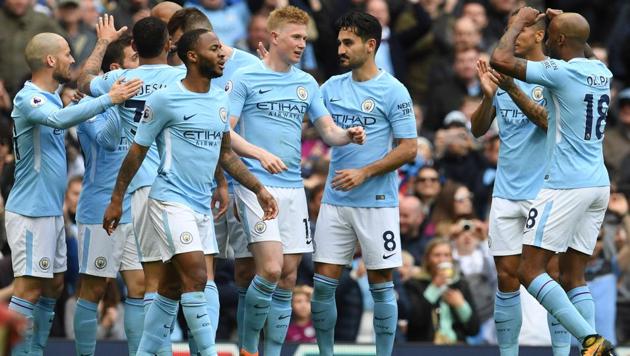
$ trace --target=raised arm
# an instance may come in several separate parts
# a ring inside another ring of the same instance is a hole
[[[114,17],[110,15],[106,14],[102,17],[100,17],[96,25],[97,38],[97,42],[92,52],[85,62],[82,68],[77,81],[79,91],[91,95],[90,83],[92,79],[100,74],[102,61],[108,46],[112,42],[116,41],[128,28],[124,26],[116,32],[114,25]]]
[[[483,94],[482,102],[481,103],[474,112],[471,117],[471,133],[477,138],[483,136],[489,129],[496,115],[496,111],[493,105],[493,99],[497,89],[497,84],[493,79],[487,64],[484,60],[479,60],[477,63],[477,70],[480,81]]]
[[[330,115],[325,115],[314,122],[315,127],[323,141],[330,146],[342,146],[351,143],[362,144],[365,142],[366,136],[363,127],[359,126],[356,126],[344,129],[336,125]]]
[[[546,16],[538,11],[530,7],[525,7],[520,9],[517,15],[515,15],[510,25],[500,40],[497,46],[493,52],[490,61],[491,66],[498,71],[502,73],[521,80],[525,80],[527,63],[525,59],[515,57],[514,52],[514,47],[516,38],[523,28],[531,24],[535,23],[539,16]]]
[[[149,147],[140,145],[134,142],[130,148],[123,162],[117,177],[116,183],[112,194],[111,201],[105,213],[103,221],[103,227],[110,236],[118,225],[122,214],[122,204],[125,192],[127,191],[128,186],[140,167],[148,151]]]

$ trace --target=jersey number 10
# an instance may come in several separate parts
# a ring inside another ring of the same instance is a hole
[[[597,110],[598,118],[596,124],[595,130],[595,134],[597,139],[601,139],[603,135],[605,123],[606,118],[610,100],[609,95],[605,94],[598,99],[597,104]],[[593,114],[594,98],[594,94],[585,94],[584,100],[586,103],[586,118],[584,140],[590,140],[592,136]]]

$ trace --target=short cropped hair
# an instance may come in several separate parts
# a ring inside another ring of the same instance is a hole
[[[268,18],[267,23],[267,27],[269,31],[276,30],[281,26],[287,23],[297,24],[302,25],[308,25],[309,19],[308,14],[304,11],[294,6],[289,5],[275,10],[271,12]]]
[[[211,30],[201,28],[189,31],[184,33],[178,42],[177,50],[177,54],[184,64],[188,64],[188,60],[187,55],[188,51],[194,50],[198,42],[199,38],[202,34],[212,32]]]
[[[382,27],[377,19],[368,13],[356,11],[351,11],[339,18],[336,23],[337,32],[343,29],[351,31],[359,37],[365,42],[371,39],[376,39],[376,50],[380,46],[382,31]]]
[[[138,21],[134,26],[132,31],[134,43],[139,56],[143,58],[154,58],[160,55],[163,51],[168,39],[167,25],[163,21],[155,17],[147,17]]]
[[[187,32],[193,29],[202,28],[207,28],[208,30],[213,31],[212,25],[208,18],[198,9],[194,8],[183,8],[174,13],[167,25],[169,34],[171,36],[180,29],[183,32]]]
[[[111,64],[116,63],[122,65],[124,61],[124,49],[131,45],[132,38],[130,34],[125,33],[117,40],[109,44],[104,55],[103,60],[101,66],[101,70],[105,73],[109,71]]]

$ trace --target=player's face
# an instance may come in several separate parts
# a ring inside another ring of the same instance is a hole
[[[350,29],[340,29],[338,36],[338,54],[340,65],[345,68],[354,69],[361,67],[367,60],[369,55],[368,52],[367,43],[365,42]]]
[[[196,51],[198,58],[197,66],[201,75],[211,78],[214,78],[222,76],[225,62],[225,56],[223,48],[217,36],[212,32],[207,32],[200,36],[196,47]]]
[[[65,40],[60,40],[63,41],[59,51],[55,57],[56,61],[54,66],[53,77],[56,80],[60,83],[65,83],[71,80],[71,65],[75,63],[75,61],[71,54],[70,48],[68,44]]]
[[[527,54],[536,49],[542,39],[544,32],[540,33],[535,26],[529,26],[523,28],[516,38],[514,50],[517,57],[524,58],[528,55]],[[515,20],[516,16],[512,16],[509,21],[508,26]]]
[[[306,25],[290,23],[285,23],[276,31],[272,31],[271,37],[274,44],[277,48],[280,55],[285,62],[292,64],[297,64],[300,60],[306,45],[307,36]]]
[[[556,29],[552,20],[548,28],[547,35],[547,39],[545,43],[546,48],[548,53],[550,57],[555,58],[559,58],[559,51],[558,47],[559,43],[559,35]]]
[[[126,47],[125,46],[123,53],[123,63],[122,68],[125,69],[133,69],[139,66],[139,58],[137,52],[135,51],[131,45]]]

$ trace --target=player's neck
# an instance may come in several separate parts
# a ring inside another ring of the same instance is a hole
[[[191,72],[189,68],[185,77],[181,82],[184,87],[188,90],[192,92],[199,93],[206,93],[210,90],[210,86],[211,82],[210,78],[205,77],[195,72]]]
[[[584,51],[583,49],[571,49],[567,48],[566,50],[561,53],[561,59],[565,61],[569,61],[575,58],[585,58]]]
[[[361,82],[367,81],[373,78],[379,74],[379,69],[373,60],[365,62],[361,67],[352,70],[352,78],[354,81]]]
[[[42,90],[53,93],[57,90],[60,84],[57,80],[54,79],[51,73],[39,71],[32,74],[31,82]]]
[[[281,58],[277,52],[271,49],[267,56],[262,60],[268,68],[276,72],[287,72],[291,69],[292,64],[286,62]]]
[[[525,55],[525,59],[531,61],[542,61],[546,59],[546,55],[540,50],[536,50],[531,52],[530,52]]]
[[[167,57],[166,53],[164,53],[156,57],[150,58],[139,57],[139,65],[148,65],[163,64],[167,64]]]

